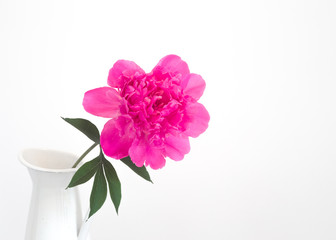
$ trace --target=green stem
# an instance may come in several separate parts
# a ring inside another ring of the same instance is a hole
[[[72,168],[76,168],[77,166],[86,155],[98,145],[98,143],[94,143],[91,147],[86,150],[78,159],[75,163]]]

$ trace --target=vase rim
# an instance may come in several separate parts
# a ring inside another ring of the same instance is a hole
[[[59,150],[50,149],[46,148],[25,148],[19,152],[18,157],[19,161],[25,166],[29,169],[32,169],[43,172],[64,173],[76,172],[80,166],[79,164],[76,168],[72,168],[72,166],[75,162],[78,157],[71,153]],[[53,164],[55,166],[50,166]]]

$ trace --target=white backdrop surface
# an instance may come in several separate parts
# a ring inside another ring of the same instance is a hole
[[[202,75],[208,85],[200,102],[205,105],[211,116],[209,128],[202,136],[191,141],[191,151],[182,162],[169,161],[163,170],[150,171],[154,184],[145,182],[120,163],[114,162],[122,183],[123,197],[118,217],[109,198],[101,210],[93,219],[91,234],[93,240],[111,240],[144,239],[148,240],[195,239],[231,240],[336,239],[336,125],[335,105],[336,101],[336,32],[335,1],[292,0],[288,1],[148,1],[74,1],[0,0],[0,78],[1,84],[0,105],[1,147],[0,186],[0,233],[1,239],[23,239],[32,185],[27,171],[17,160],[17,152],[24,147],[43,147],[70,151],[79,155],[90,145],[90,141],[62,121],[59,117],[83,117],[91,120],[101,128],[106,120],[91,116],[84,111],[81,104],[84,91],[106,85],[108,70],[118,59],[134,60],[149,73],[161,57],[170,54],[177,54],[188,63],[191,71]],[[81,187],[83,206],[87,205],[91,183]]]

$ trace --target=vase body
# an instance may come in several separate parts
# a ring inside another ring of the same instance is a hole
[[[21,152],[19,156],[20,160],[28,169],[32,180],[33,186],[29,212],[26,229],[25,240],[77,240],[79,231],[82,223],[82,215],[78,191],[76,187],[67,189],[66,188],[77,169],[70,168],[76,160],[75,156],[67,153],[50,150],[28,149]]]

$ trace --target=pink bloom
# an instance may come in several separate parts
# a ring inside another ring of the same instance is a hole
[[[138,65],[131,61],[121,60],[117,61],[111,69],[108,78],[108,86],[91,90],[85,93],[83,104],[86,111],[97,116],[111,118],[105,125],[101,134],[101,145],[104,152],[107,156],[118,159],[129,156],[138,167],[145,165],[155,169],[162,168],[165,164],[165,156],[177,161],[182,160],[190,150],[189,137],[197,137],[207,129],[210,117],[204,106],[196,101],[202,96],[205,86],[205,82],[200,75],[190,73],[188,66],[181,58],[175,55],[168,55],[160,60],[152,72],[146,74]]]

